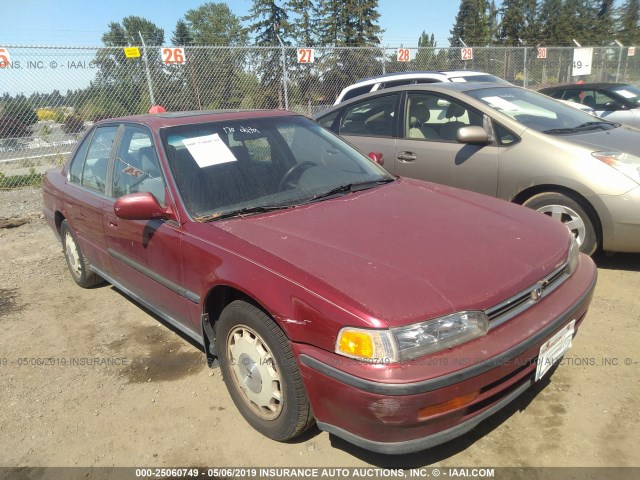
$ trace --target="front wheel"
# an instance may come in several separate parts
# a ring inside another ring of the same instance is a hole
[[[225,384],[236,406],[247,422],[262,434],[277,441],[285,441],[294,438],[313,424],[313,418],[297,364],[287,338],[277,324],[264,312],[250,303],[238,300],[231,303],[221,312],[216,331],[216,345]]]
[[[568,196],[554,192],[549,192],[536,195],[525,201],[523,205],[558,220],[568,227],[575,237],[577,243],[580,247],[580,251],[588,255],[592,255],[596,250],[598,246],[598,239],[593,220],[580,204]]]

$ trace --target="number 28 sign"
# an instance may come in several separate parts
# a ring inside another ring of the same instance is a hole
[[[304,63],[302,64],[310,63],[314,63],[315,59],[315,49],[307,48],[299,48],[297,51],[297,55],[298,63]]]
[[[166,47],[160,49],[161,54],[163,63],[168,64],[185,64],[185,59],[184,48],[174,47]]]

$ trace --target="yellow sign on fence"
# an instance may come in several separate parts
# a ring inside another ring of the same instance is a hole
[[[126,47],[125,46],[124,51],[126,58],[139,58],[141,55],[138,47]]]

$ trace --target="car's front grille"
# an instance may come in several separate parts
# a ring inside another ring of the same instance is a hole
[[[489,316],[490,328],[494,328],[524,311],[532,306],[540,300],[560,286],[569,276],[567,269],[569,264],[564,263],[540,281],[499,304],[486,310],[485,313]]]

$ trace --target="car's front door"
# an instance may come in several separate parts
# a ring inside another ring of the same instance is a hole
[[[396,141],[394,137],[397,128],[398,94],[388,94],[350,104],[341,111],[338,125],[333,127],[342,137],[354,145],[361,151],[366,154],[373,152],[383,153],[384,167],[392,173],[394,173],[395,164],[393,160],[395,155]]]
[[[171,200],[166,191],[164,176],[160,166],[152,134],[145,126],[125,125],[116,153],[112,177],[112,207],[104,212],[104,227],[109,253],[112,259],[115,280],[123,287],[148,304],[149,308],[158,310],[173,321],[174,325],[180,329],[188,328],[191,332],[196,330],[189,317],[188,302],[198,302],[197,295],[184,289],[183,262],[181,248],[182,234],[179,220],[172,213],[169,219],[143,220],[128,220],[117,217],[113,209],[113,202],[121,196],[141,192],[151,192],[163,207],[171,206]],[[175,212],[175,208],[170,208],[169,212]]]
[[[394,174],[449,185],[494,196],[497,194],[498,163],[499,148],[493,144],[479,145],[459,143],[456,138],[457,131],[464,126],[486,126],[483,114],[463,102],[436,92],[409,92],[404,102],[403,119],[394,157],[395,166]]]

